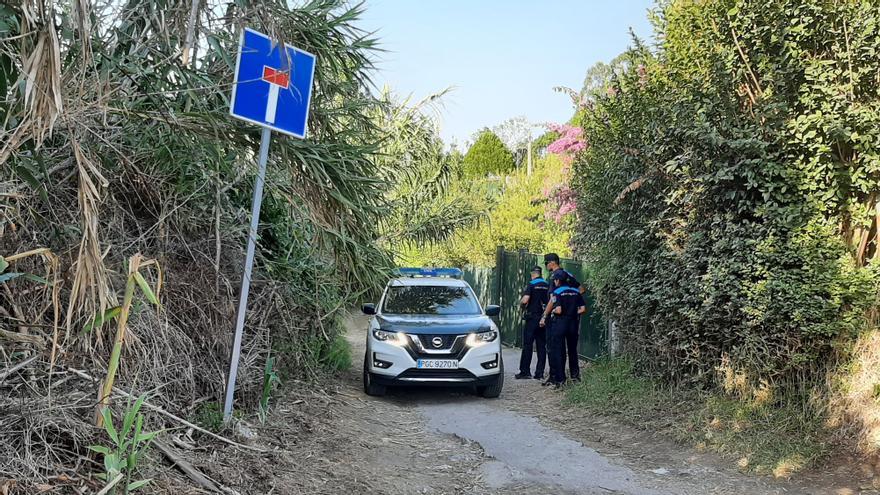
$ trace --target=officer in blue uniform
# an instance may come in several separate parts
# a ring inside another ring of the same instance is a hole
[[[543,272],[540,266],[534,266],[531,271],[531,280],[521,294],[521,304],[524,310],[524,320],[522,352],[520,362],[520,372],[515,375],[515,379],[524,379],[533,378],[530,370],[533,350],[533,345],[537,346],[537,360],[534,379],[542,379],[544,374],[546,358],[546,328],[539,325],[541,318],[550,296],[550,286],[542,277]]]
[[[565,349],[562,360],[562,365],[564,369],[567,356],[570,379],[580,381],[579,355],[577,350],[579,338],[580,321],[579,317],[570,321],[571,326],[565,333]],[[585,291],[585,287],[580,284],[572,274],[561,268],[559,256],[555,253],[548,253],[544,255],[544,264],[551,273],[551,281],[557,276],[562,277],[563,285],[575,289],[582,295]],[[552,301],[545,310],[542,326],[546,326],[553,308],[552,309]]]
[[[549,379],[544,384],[559,388],[566,380],[564,363],[566,348],[565,342],[573,321],[577,321],[579,316],[586,311],[584,299],[578,289],[566,285],[569,281],[568,275],[563,272],[555,272],[552,278],[555,287],[548,304],[552,304],[552,317],[548,330],[550,373]]]

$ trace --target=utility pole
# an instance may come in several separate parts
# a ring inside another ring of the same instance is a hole
[[[532,176],[532,144],[531,129],[529,132],[528,146],[527,157],[527,176]]]

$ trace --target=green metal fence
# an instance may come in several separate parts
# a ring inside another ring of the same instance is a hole
[[[499,304],[502,309],[497,321],[504,344],[520,346],[522,342],[522,328],[521,311],[519,303],[521,292],[529,281],[531,268],[536,265],[542,265],[542,256],[522,251],[506,251],[499,247],[496,253],[496,267],[490,268],[464,267],[464,278],[473,288],[482,304]],[[579,352],[583,358],[594,359],[606,353],[606,323],[596,308],[595,301],[588,290],[584,295],[587,306],[587,312],[581,319]],[[563,259],[562,266],[580,281],[585,281],[585,271],[579,262]]]

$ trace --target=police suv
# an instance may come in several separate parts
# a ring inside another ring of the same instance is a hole
[[[365,304],[362,312],[372,316],[367,337],[363,373],[364,392],[370,395],[384,395],[388,385],[458,385],[475,387],[480,396],[492,398],[498,397],[503,387],[503,367],[499,330],[489,317],[500,314],[500,306],[491,305],[482,308],[469,284],[461,279],[462,270],[451,268],[440,269],[402,268],[399,276],[389,281],[378,304]]]

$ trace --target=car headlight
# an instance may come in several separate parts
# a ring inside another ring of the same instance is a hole
[[[493,341],[498,337],[498,332],[494,330],[491,331],[468,334],[466,341],[466,345],[470,347],[477,347]]]
[[[384,342],[401,347],[406,346],[407,342],[406,335],[401,332],[390,332],[382,330],[373,330],[373,335],[376,340]]]

